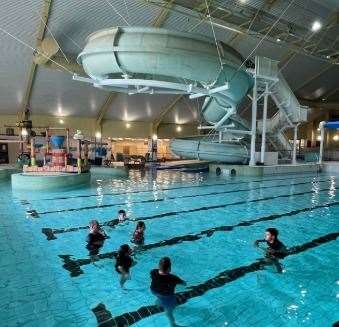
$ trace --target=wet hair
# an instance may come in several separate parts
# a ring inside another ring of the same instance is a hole
[[[159,262],[159,269],[164,272],[167,272],[171,270],[171,261],[169,257],[163,257]]]
[[[145,228],[145,223],[143,221],[139,221],[136,226],[136,229],[141,228]]]
[[[126,215],[126,211],[121,209],[121,210],[118,211],[118,214],[122,214]]]
[[[274,238],[277,238],[279,233],[277,229],[275,228],[268,228],[267,227],[266,232],[268,232],[272,235],[276,237]]]
[[[131,250],[128,244],[124,244],[120,246],[119,253],[124,254],[129,254],[130,250]]]

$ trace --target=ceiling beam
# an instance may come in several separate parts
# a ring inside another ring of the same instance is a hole
[[[339,102],[326,102],[312,101],[304,99],[300,99],[298,100],[302,103],[300,104],[307,106],[311,108],[328,109],[334,109],[339,111]]]
[[[266,40],[275,44],[278,36],[285,35],[287,36],[282,39],[280,45],[288,49],[293,53],[298,53],[325,62],[336,64],[339,60],[327,58],[324,54],[312,53],[303,47],[309,45],[309,43],[306,37],[308,32],[307,28],[301,28],[285,21],[281,20],[283,27],[275,26],[274,30],[268,35],[259,33],[259,30],[263,28],[263,26],[252,26],[249,28],[245,28],[243,24],[248,21],[248,17],[241,16],[241,13],[234,13],[222,19],[213,15],[207,20],[206,15],[202,15],[201,11],[197,10],[187,2],[187,4],[175,4],[177,5],[170,10],[174,12],[195,20],[198,19],[202,23],[210,23],[210,20],[217,27],[232,31],[238,34],[242,34],[259,39],[266,37]],[[158,7],[162,7],[165,5],[155,0],[139,0]],[[291,25],[299,31],[298,34],[289,32]],[[247,5],[242,5],[247,9],[251,9],[251,7]],[[328,47],[328,44],[323,44],[321,48]],[[267,24],[272,25],[271,23],[263,23]],[[229,8],[225,7],[226,11]],[[211,10],[213,13],[213,6]]]
[[[152,27],[161,27],[166,21],[170,13],[170,10],[174,4],[174,0],[169,0],[162,9],[158,16],[155,17],[152,23]]]
[[[178,103],[184,96],[183,94],[176,96],[161,112],[159,116],[152,122],[152,131],[153,133],[157,133],[158,128],[161,123],[163,119]]]
[[[274,6],[278,0],[266,0],[262,6],[258,9],[256,14],[253,16],[251,20],[245,22],[247,26],[248,32],[251,28],[251,27],[256,20],[260,20],[262,16],[263,16],[265,11],[269,12]],[[248,34],[236,34],[236,35],[232,37],[230,41],[230,45],[234,45],[233,46],[243,40],[247,35]],[[271,28],[271,26],[268,26],[258,32],[261,34],[266,34],[267,30]]]
[[[33,89],[37,71],[37,65],[33,60],[30,68],[27,81],[25,87],[25,93],[22,104],[22,109],[21,111],[22,119],[24,119],[26,108],[30,106],[31,95]],[[50,14],[53,0],[44,0],[43,9],[42,8],[41,19],[38,28],[37,32],[36,45],[36,49],[40,45],[45,35]]]
[[[101,132],[102,126],[102,121],[109,108],[110,108],[115,98],[117,97],[118,93],[115,93],[111,92],[107,98],[106,98],[104,103],[101,107],[96,117],[95,124],[95,131],[97,132]]]

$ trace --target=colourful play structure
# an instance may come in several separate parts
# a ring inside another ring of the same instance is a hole
[[[89,171],[88,158],[88,145],[91,141],[84,140],[83,136],[79,130],[76,135],[75,133],[74,138],[77,142],[77,164],[76,166],[69,164],[71,156],[70,150],[69,129],[67,128],[61,128],[49,127],[45,129],[46,139],[46,145],[43,151],[43,167],[36,166],[35,140],[34,136],[30,138],[30,165],[23,165],[23,173],[35,172],[34,173],[58,172],[67,173],[81,173]],[[66,136],[60,135],[53,135],[51,131],[62,130],[66,132]],[[66,144],[64,145],[66,138]],[[81,156],[83,151],[83,157]]]

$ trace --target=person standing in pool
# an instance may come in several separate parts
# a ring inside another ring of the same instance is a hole
[[[175,288],[178,284],[187,285],[182,279],[175,275],[171,274],[171,261],[169,257],[164,257],[160,260],[158,269],[154,269],[150,272],[151,278],[151,287],[150,285],[151,292],[158,298],[157,304],[164,308],[167,317],[170,323],[170,327],[176,327],[175,319],[173,313],[174,310],[177,304],[175,293]]]
[[[130,268],[131,268],[133,264],[133,260],[131,257],[132,253],[132,249],[130,248],[128,244],[125,244],[120,246],[120,248],[117,253],[116,257],[116,261],[115,268],[119,275],[120,273],[120,284],[121,288],[124,288],[124,285],[126,281],[130,279]]]
[[[96,220],[92,220],[89,224],[89,233],[87,237],[87,245],[86,247],[89,251],[90,256],[92,260],[95,260],[97,255],[98,255],[100,248],[102,247],[107,236],[105,232],[101,227],[98,221]]]
[[[146,228],[145,224],[143,221],[139,221],[137,224],[136,228],[133,234],[133,236],[131,240],[131,242],[139,246],[144,244],[145,237],[144,235]]]
[[[265,234],[265,239],[256,240],[254,244],[255,244],[258,248],[260,243],[265,243],[267,244],[267,248],[265,250],[265,256],[268,262],[272,264],[276,267],[278,273],[282,273],[282,267],[278,259],[280,259],[284,257],[287,251],[287,248],[278,238],[279,231],[275,228],[267,228]]]

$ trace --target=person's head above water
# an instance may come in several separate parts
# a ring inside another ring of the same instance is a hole
[[[118,217],[119,221],[125,220],[127,217],[126,211],[121,209],[121,210],[118,211]]]
[[[171,272],[171,261],[169,257],[163,257],[159,262],[159,271],[163,273],[167,273],[166,274]]]
[[[278,231],[276,228],[267,228],[265,234],[265,239],[266,241],[271,243],[275,241],[278,237],[279,232]]]
[[[94,232],[99,230],[100,228],[99,222],[96,220],[91,220],[89,224],[90,232]]]
[[[145,223],[143,221],[139,221],[136,226],[136,230],[141,230],[142,231],[146,229]]]
[[[128,244],[124,244],[120,246],[119,253],[122,254],[131,254],[132,252],[132,250]]]

